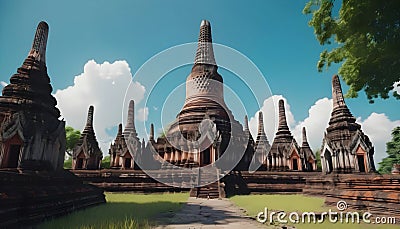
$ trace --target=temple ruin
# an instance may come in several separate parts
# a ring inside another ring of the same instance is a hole
[[[37,27],[35,36],[31,50],[22,65],[10,79],[10,84],[4,87],[0,102],[0,228],[32,228],[37,223],[50,218],[66,214],[84,208],[106,202],[102,189],[85,183],[70,172],[63,169],[66,146],[65,122],[60,119],[60,111],[56,108],[57,100],[51,95],[52,89],[47,71],[45,55],[49,28],[47,23],[42,21]]]
[[[259,112],[258,127],[258,131],[256,140],[255,145],[255,158],[257,161],[257,163],[262,164],[261,168],[259,169],[264,170],[268,169],[267,160],[267,156],[271,148],[271,146],[269,142],[265,133],[264,127],[263,114],[260,110]]]
[[[127,123],[124,131],[122,131],[122,124],[119,124],[118,133],[114,141],[111,145],[109,150],[110,158],[110,168],[133,169],[141,169],[138,165],[142,151],[142,144],[137,136],[136,129],[134,123],[134,102],[132,99],[129,103],[127,121]],[[127,140],[129,143],[130,147],[127,146]]]
[[[52,89],[50,83],[50,79],[47,73],[46,58],[46,48],[49,28],[46,22],[40,22],[37,27],[31,50],[22,65],[10,79],[10,84],[4,87],[0,101],[0,168],[28,168],[54,170],[59,170],[63,168],[66,141],[65,138],[65,122],[60,119],[60,111],[56,108],[57,100],[51,95]]]
[[[374,152],[374,148],[367,135],[362,132],[361,127],[353,116],[345,103],[338,75],[332,77],[332,92],[333,108],[330,119],[329,124],[324,137],[321,152],[321,159],[322,171],[327,174],[332,173],[368,173],[375,172],[375,167],[373,158]]]
[[[303,145],[301,148],[296,142],[291,133],[287,124],[284,104],[284,100],[280,99],[279,102],[279,119],[278,128],[270,150],[268,154],[267,162],[267,166],[268,170],[277,171],[311,171],[316,168],[316,162],[315,157],[313,153],[309,147],[306,141],[305,132],[305,128],[303,131]],[[305,159],[306,156],[309,159]]]
[[[90,106],[88,111],[87,120],[85,127],[73,151],[73,155],[72,166],[73,169],[100,169],[101,165],[101,161],[103,156],[102,152],[97,141],[93,127],[93,123],[94,107]]]
[[[164,166],[171,166],[196,167],[209,165],[218,162],[221,169],[234,162],[239,157],[243,158],[234,169],[247,169],[252,157],[253,152],[248,152],[246,149],[248,140],[241,124],[235,120],[232,113],[226,105],[224,100],[223,89],[223,77],[217,72],[218,68],[214,56],[211,33],[211,26],[209,21],[203,20],[201,23],[197,49],[194,64],[191,71],[186,81],[186,98],[182,109],[177,116],[175,120],[167,131],[165,137],[159,137],[157,141],[151,140],[155,149],[164,160]],[[247,154],[243,154],[245,150]]]

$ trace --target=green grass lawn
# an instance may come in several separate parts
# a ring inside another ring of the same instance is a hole
[[[321,212],[328,211],[329,207],[333,211],[337,211],[336,207],[330,207],[324,206],[324,198],[299,195],[248,195],[244,196],[234,196],[229,199],[240,207],[246,210],[246,213],[250,216],[254,217],[267,206],[269,213],[273,210],[280,210],[285,212],[288,214],[291,212],[296,212],[300,213],[305,212]],[[360,224],[331,223],[327,220],[322,224],[304,223],[306,224],[294,224],[288,223],[293,226],[293,224],[296,228],[303,229],[317,228],[332,229],[336,229],[340,228],[349,229],[374,229],[399,228],[400,223],[398,218],[395,225],[382,225],[368,224],[364,223]]]
[[[149,228],[156,225],[157,215],[162,213],[176,211],[180,209],[183,203],[185,203],[189,195],[188,193],[154,194],[132,194],[126,193],[120,194],[110,193],[106,193],[106,197],[107,203],[105,204],[78,211],[66,216],[49,221],[41,224],[38,228],[60,229],[65,228],[91,228],[95,229],[102,228]]]

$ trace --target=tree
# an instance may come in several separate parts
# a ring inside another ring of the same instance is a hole
[[[400,1],[396,0],[343,0],[339,10],[338,15],[333,15],[336,11],[334,0],[310,0],[303,10],[303,14],[312,14],[312,18],[309,22],[309,25],[314,28],[314,32],[318,40],[321,45],[329,45],[333,42],[338,44],[328,52],[326,49],[321,53],[317,66],[320,73],[324,67],[329,68],[332,63],[338,63],[343,62],[339,70],[339,74],[350,87],[346,95],[348,97],[357,97],[359,91],[364,90],[371,104],[374,99],[380,97],[386,100],[395,86],[400,86]],[[395,91],[393,91],[393,96],[400,100],[400,95]]]
[[[321,159],[320,155],[321,151],[322,150],[318,149],[315,154],[316,154],[316,161],[317,169],[318,171],[322,171]]]
[[[66,128],[65,126],[66,136],[66,150],[68,155],[71,156],[72,156],[72,151],[80,137],[81,134],[79,130],[76,130],[69,126],[67,126]]]
[[[400,164],[400,126],[395,128],[394,128],[392,132],[392,140],[386,143],[386,152],[388,156],[382,160],[379,164],[380,165],[379,170],[378,168],[379,173],[384,174],[391,173],[392,167],[393,169],[393,164]]]
[[[109,169],[110,167],[110,156],[105,156],[102,160],[101,164],[101,168],[104,169]]]

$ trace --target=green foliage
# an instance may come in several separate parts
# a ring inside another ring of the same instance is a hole
[[[316,161],[317,169],[318,171],[322,171],[321,159],[320,154],[321,154],[321,150],[319,149],[318,149],[315,154],[316,154]]]
[[[124,228],[128,229],[141,228],[153,228],[157,223],[157,215],[168,212],[174,212],[179,210],[188,197],[188,193],[160,194],[150,194],[146,195],[142,194],[122,194],[106,193],[106,197],[107,203],[99,206],[92,207],[72,213],[66,216],[59,218],[40,224],[37,228],[69,228],[73,229],[77,228],[81,229],[92,228],[102,228],[106,229],[111,228]]]
[[[382,160],[379,164],[380,166],[378,170],[380,174],[386,174],[391,173],[392,168],[394,163],[395,164],[400,164],[400,126],[395,128],[394,128],[392,132],[392,140],[386,143],[386,152],[388,156]]]
[[[70,158],[68,160],[64,160],[64,169],[71,169],[72,167],[72,157],[68,157]]]
[[[66,136],[66,146],[67,154],[71,155],[74,148],[79,139],[81,134],[79,130],[76,130],[69,126],[67,126],[66,128],[65,126]]]
[[[333,42],[337,44],[334,48],[329,51],[325,49],[320,55],[320,59],[317,65],[318,70],[321,71],[324,67],[328,68],[333,63],[338,63],[343,62],[339,70],[339,74],[350,87],[346,95],[348,97],[357,97],[359,91],[364,90],[370,102],[373,103],[373,99],[380,97],[384,99],[389,98],[389,93],[394,88],[394,84],[400,80],[400,1],[396,0],[386,0],[382,1],[372,0],[343,0],[338,15],[334,15],[336,2],[333,0],[310,0],[303,10],[303,14],[312,14],[312,18],[309,22],[309,25],[314,28],[314,32],[318,41],[322,45],[330,44]],[[393,96],[400,100],[400,95],[393,91]]]
[[[110,168],[110,156],[107,156],[103,158],[101,164],[101,168],[106,168],[106,169]]]

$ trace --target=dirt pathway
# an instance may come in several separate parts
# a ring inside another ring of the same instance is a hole
[[[265,228],[267,227],[245,216],[242,210],[241,210],[227,199],[217,200],[219,199],[197,199],[191,197],[180,211],[176,213],[167,213],[162,215],[160,225],[157,229],[202,229],[221,228],[240,229]]]

